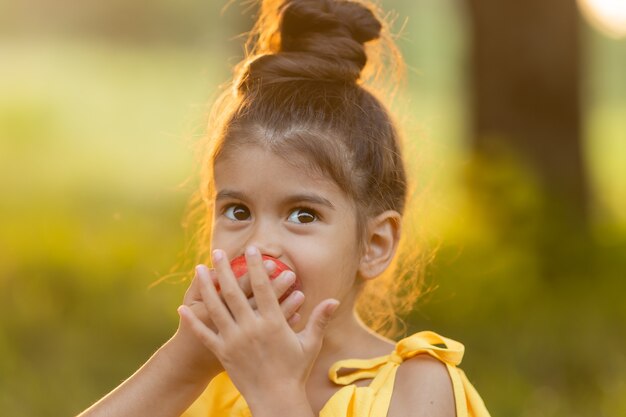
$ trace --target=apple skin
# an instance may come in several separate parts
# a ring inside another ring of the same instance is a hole
[[[244,255],[235,258],[230,262],[231,268],[236,278],[239,278],[247,272],[247,265]],[[270,260],[274,262],[276,266],[275,271],[268,277],[272,280],[279,276],[282,272],[291,270],[288,266],[279,260],[268,255],[262,255],[263,261]],[[279,300],[280,303],[285,299],[295,290],[299,289],[300,285],[297,278],[296,281],[290,286]]]

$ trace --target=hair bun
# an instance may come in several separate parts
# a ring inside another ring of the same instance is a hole
[[[307,40],[324,37],[328,40],[344,38],[351,39],[361,44],[379,37],[382,26],[371,10],[361,4],[351,1],[315,0],[293,0],[284,2],[284,9],[282,13],[281,32],[283,50],[290,50],[285,48],[285,40],[292,42],[297,39],[304,41],[301,45],[304,51],[309,51]],[[315,48],[310,52],[315,52],[319,49]],[[298,47],[297,43],[293,46]]]
[[[367,61],[364,43],[379,38],[382,26],[372,11],[364,5],[353,1],[321,0],[285,0],[278,10],[278,30],[266,38],[272,39],[272,53],[260,56],[249,63],[238,87],[245,90],[252,82],[262,80],[264,84],[297,79],[304,80],[357,82]]]

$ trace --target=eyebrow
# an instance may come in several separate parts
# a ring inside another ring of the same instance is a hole
[[[283,200],[282,203],[288,205],[303,202],[325,206],[331,209],[335,210],[335,206],[327,199],[316,194],[308,193],[300,193],[298,194],[290,195]],[[217,193],[215,200],[217,201],[230,198],[246,201],[247,199],[245,194],[234,190],[225,189]]]

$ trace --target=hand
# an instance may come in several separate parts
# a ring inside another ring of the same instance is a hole
[[[193,335],[193,331],[181,320],[179,327],[173,339],[175,345],[180,347],[174,359],[179,364],[188,368],[188,374],[192,380],[196,377],[201,378],[206,375],[213,376],[224,370],[221,364],[214,354],[203,345],[198,344],[198,339]],[[201,290],[201,282],[199,278],[198,270],[208,271],[209,276],[214,287],[218,283],[216,274],[214,270],[209,270],[203,265],[199,265],[192,281],[184,296],[183,304],[191,309],[196,316],[210,329],[218,331],[212,322],[202,299]],[[300,316],[297,312],[304,298],[292,293],[280,305],[284,316],[292,326],[299,322]],[[272,290],[277,300],[289,289],[295,279],[293,275],[283,273],[271,282]],[[237,281],[251,308],[256,309],[256,301],[250,283],[249,273],[247,273],[240,277]],[[275,270],[276,264],[271,261],[264,261],[263,266],[269,275]]]
[[[301,387],[303,392],[312,366],[320,351],[325,329],[339,302],[328,298],[315,307],[304,330],[296,334],[290,327],[272,289],[267,273],[263,267],[260,254],[256,248],[250,247],[245,253],[251,285],[258,309],[254,310],[240,289],[223,251],[219,250],[214,251],[214,263],[223,298],[216,291],[210,275],[206,269],[199,269],[200,290],[206,311],[215,328],[210,328],[189,306],[180,306],[179,311],[181,319],[219,360],[235,385],[251,407],[256,404],[280,397],[283,387]],[[297,295],[300,291],[295,291],[291,296]],[[283,274],[294,274],[290,270]]]

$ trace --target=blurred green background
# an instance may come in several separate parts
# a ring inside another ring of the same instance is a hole
[[[33,0],[0,4],[0,408],[5,416],[59,416],[79,413],[137,369],[176,329],[176,311],[186,287],[184,270],[177,267],[185,255],[184,208],[194,186],[193,143],[203,135],[208,106],[241,54],[242,32],[250,28],[250,11],[236,4],[222,11],[225,1],[134,1],[84,2]],[[428,282],[435,287],[407,319],[411,330],[430,329],[465,343],[467,351],[463,366],[495,416],[626,416],[626,305],[622,301],[626,280],[626,40],[607,37],[580,20],[583,172],[590,187],[584,220],[568,213],[570,205],[553,201],[538,173],[512,150],[488,157],[472,151],[468,79],[469,25],[466,5],[455,0],[381,1],[408,21],[399,43],[409,66],[407,100],[403,114],[420,209],[409,229],[418,230],[438,253],[428,272]],[[149,285],[169,273],[172,278],[155,287]]]

